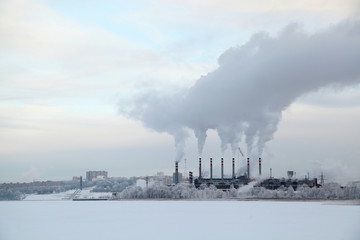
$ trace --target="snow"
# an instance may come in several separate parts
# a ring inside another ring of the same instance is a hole
[[[91,192],[92,188],[94,187],[91,188],[83,189],[76,194],[77,190],[70,190],[65,192],[50,194],[31,194],[26,196],[24,200],[27,201],[33,201],[52,200],[71,200],[75,197],[76,198],[88,198],[92,199],[97,198],[110,198],[112,194],[112,193],[95,192]]]
[[[336,240],[340,239],[355,240],[360,239],[360,206],[339,204],[335,202],[299,202],[272,201],[141,201],[14,201],[0,202],[0,240],[32,239],[41,240],[85,239],[89,240],[96,239],[200,239],[274,239],[309,240],[313,239]]]

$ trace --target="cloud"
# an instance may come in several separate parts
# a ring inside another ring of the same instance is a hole
[[[91,24],[80,17],[87,11],[82,10],[78,18],[70,18],[63,11],[41,1],[11,0],[0,1],[0,50],[2,54],[0,58],[0,66],[3,70],[1,81],[0,100],[11,100],[27,104],[32,104],[39,99],[60,102],[65,102],[94,101],[94,99],[104,102],[116,94],[125,95],[132,89],[137,89],[139,84],[165,81],[178,82],[185,79],[188,83],[199,77],[199,73],[206,72],[214,68],[214,63],[209,64],[197,61],[188,62],[168,55],[160,50],[154,49],[144,44],[132,41],[131,37],[121,32],[123,25],[114,23],[114,28],[118,30],[103,28],[101,24]],[[131,25],[126,27],[131,29]]]
[[[339,107],[360,106],[360,86],[356,87],[348,87],[344,89],[346,91],[342,91],[342,89],[335,89],[337,88],[329,89],[322,89],[312,94],[308,94],[303,96],[298,99],[298,102],[311,105],[329,107]]]
[[[244,135],[248,148],[248,155],[252,153],[252,149],[255,145],[260,156],[266,142],[270,141],[276,131],[284,110],[299,97],[323,88],[331,87],[342,88],[346,86],[354,86],[360,82],[360,70],[358,66],[360,59],[360,23],[356,20],[349,20],[340,23],[326,30],[308,35],[297,24],[290,24],[279,33],[275,38],[264,32],[254,34],[247,43],[239,47],[233,47],[224,52],[218,59],[219,67],[215,70],[202,77],[191,87],[187,89],[183,89],[176,94],[166,92],[150,91],[140,95],[134,100],[130,106],[120,106],[120,113],[142,122],[146,126],[160,132],[166,132],[174,136],[176,146],[182,146],[186,136],[185,131],[189,128],[194,130],[199,142],[199,155],[201,155],[207,129],[216,129],[222,142],[222,152],[230,144],[234,151]],[[177,148],[176,161],[180,161],[184,151]]]
[[[167,141],[169,137],[157,134],[145,133],[139,123],[133,121],[129,121],[125,118],[113,115],[113,108],[103,105],[91,106],[89,113],[80,108],[75,107],[71,110],[56,106],[29,105],[13,105],[9,104],[9,106],[0,106],[0,154],[29,153],[44,153],[54,151],[68,151],[76,149],[107,149],[120,147],[132,147],[144,144],[151,144],[155,142],[163,143]]]
[[[299,11],[316,11],[321,12],[328,11],[341,12],[355,10],[350,8],[357,5],[357,1],[353,0],[338,0],[332,1],[320,0],[312,1],[314,0],[296,1],[276,0],[271,2],[262,0],[248,1],[228,0],[221,3],[217,1],[207,1],[205,0],[195,1],[181,0],[181,4],[187,5],[189,7],[199,8],[218,9],[226,9],[227,11],[244,12],[275,12],[296,10]]]

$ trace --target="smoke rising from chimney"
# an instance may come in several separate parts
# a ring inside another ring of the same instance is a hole
[[[176,162],[180,161],[184,154],[185,143],[188,136],[188,129],[192,129],[198,141],[198,152],[201,157],[207,134],[207,129],[216,129],[221,140],[221,149],[223,153],[230,144],[234,155],[243,136],[247,145],[247,154],[250,155],[255,147],[261,157],[265,145],[268,141],[272,140],[282,116],[282,112],[298,98],[303,95],[327,87],[343,87],[360,83],[360,26],[359,21],[350,20],[340,23],[324,31],[310,35],[303,32],[301,28],[295,24],[288,25],[275,38],[266,33],[258,33],[253,35],[248,42],[241,46],[228,49],[218,59],[219,67],[215,70],[202,77],[191,87],[187,89],[182,89],[176,94],[154,91],[150,91],[137,97],[130,106],[120,107],[120,113],[142,122],[146,126],[160,132],[167,132],[175,138]]]

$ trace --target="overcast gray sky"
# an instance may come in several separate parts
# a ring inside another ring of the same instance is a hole
[[[38,180],[66,180],[74,176],[84,175],[86,170],[107,170],[110,176],[137,176],[154,174],[159,171],[172,173],[175,159],[180,160],[180,170],[184,171],[186,158],[186,168],[197,173],[198,143],[193,130],[200,139],[206,129],[207,137],[201,152],[206,167],[208,159],[225,157],[225,172],[230,173],[230,158],[239,155],[230,148],[239,146],[254,160],[261,155],[265,174],[272,168],[275,176],[285,176],[287,170],[294,170],[301,176],[308,174],[317,177],[323,170],[327,178],[343,182],[360,179],[360,123],[359,48],[359,1],[284,1],[133,1],[129,3],[118,1],[47,1],[5,0],[0,3],[0,182],[18,182]],[[178,137],[177,153],[173,136]],[[244,159],[240,159],[240,164],[245,164]]]

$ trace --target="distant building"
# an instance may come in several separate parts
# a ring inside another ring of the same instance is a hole
[[[74,176],[72,179],[72,181],[79,181],[80,179],[80,177]]]
[[[164,177],[164,175],[165,177],[164,172],[157,172],[156,176],[159,177]]]
[[[178,183],[181,183],[182,181],[182,173],[178,172],[179,173],[174,172],[173,175],[173,183],[176,184],[176,174],[178,174]]]
[[[163,184],[167,185],[171,185],[172,183],[172,178],[169,176],[165,176],[163,179]]]
[[[87,171],[86,174],[86,180],[88,181],[92,181],[93,179],[102,178],[107,178],[108,176],[108,172],[106,171]]]

